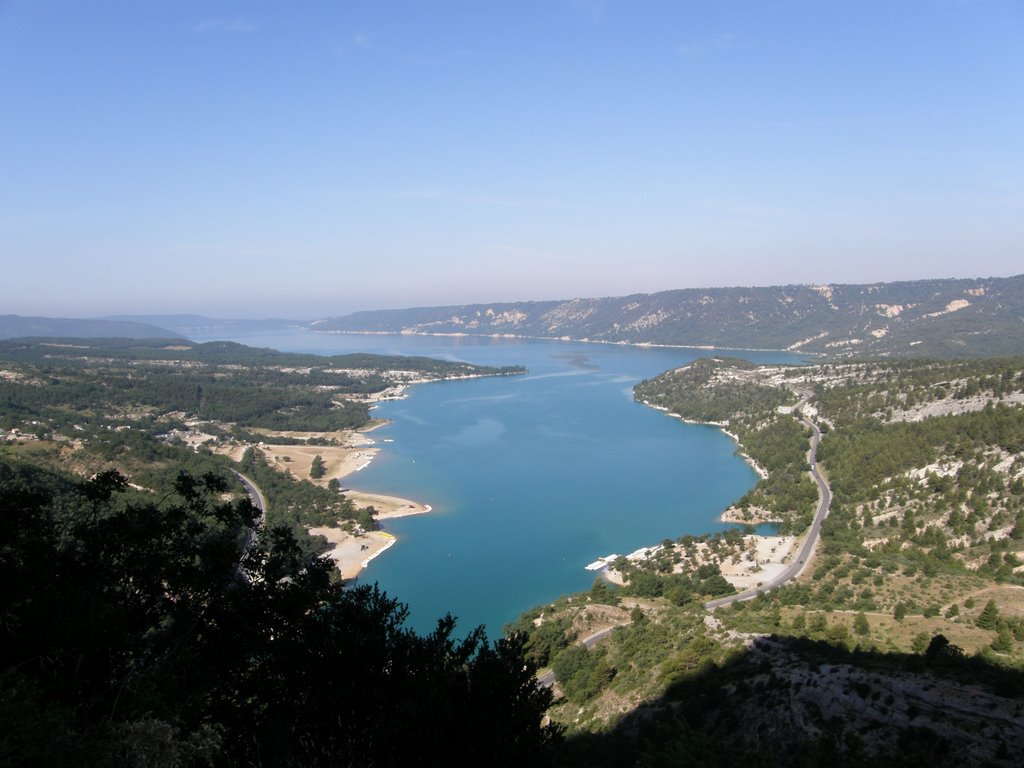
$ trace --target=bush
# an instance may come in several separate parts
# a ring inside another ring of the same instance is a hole
[[[575,703],[582,704],[597,695],[615,677],[615,669],[606,662],[606,651],[602,648],[591,651],[580,645],[564,649],[553,659],[552,666],[556,678],[561,685],[566,698]]]

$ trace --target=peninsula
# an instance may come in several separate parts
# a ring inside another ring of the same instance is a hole
[[[322,356],[253,348],[231,342],[194,343],[186,339],[37,338],[0,341],[0,394],[4,399],[0,438],[16,454],[31,454],[35,461],[89,476],[108,469],[124,472],[137,488],[155,491],[166,485],[159,468],[174,461],[215,474],[230,468],[248,476],[266,500],[265,528],[289,527],[303,551],[332,557],[343,579],[353,579],[374,558],[396,541],[378,526],[389,518],[431,511],[429,506],[412,500],[357,491],[350,482],[380,451],[371,434],[382,422],[372,419],[371,408],[379,402],[405,397],[409,387],[422,382],[522,373],[519,367],[496,368],[418,357],[361,354]]]

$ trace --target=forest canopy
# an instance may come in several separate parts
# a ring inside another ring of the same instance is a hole
[[[175,493],[160,500],[130,490],[122,476],[111,470],[84,482],[5,459],[0,464],[0,636],[0,763],[60,765],[308,765],[541,764],[557,730],[541,724],[551,693],[538,685],[518,635],[490,643],[479,628],[458,640],[452,617],[441,617],[435,630],[424,637],[404,628],[405,607],[372,586],[346,588],[330,576],[330,561],[303,556],[287,528],[269,530],[246,547],[245,531],[257,524],[249,499],[223,500],[231,478],[213,473],[199,478],[182,472],[174,481]]]

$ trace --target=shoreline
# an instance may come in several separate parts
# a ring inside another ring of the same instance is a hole
[[[310,535],[324,537],[331,546],[327,551],[323,552],[320,556],[334,561],[343,581],[350,581],[357,578],[373,559],[394,545],[398,541],[394,535],[384,531],[372,531],[360,533],[350,533],[339,527],[331,526],[317,526],[309,529]]]
[[[321,535],[328,541],[329,547],[321,556],[333,560],[343,581],[356,580],[373,560],[399,542],[395,534],[382,530],[362,532],[357,528],[351,531],[336,525],[314,527],[307,530],[312,535]],[[369,466],[382,449],[366,434],[387,425],[388,421],[378,420],[363,428],[349,431],[345,441],[347,447],[334,449],[342,454],[340,461],[331,451],[331,460],[327,460],[327,471],[317,484],[325,484],[333,480],[342,482]],[[374,520],[380,521],[430,513],[433,506],[402,497],[359,490],[344,486],[340,492],[358,508],[372,507],[375,511]]]
[[[333,558],[344,580],[354,579],[377,557],[397,542],[396,536],[385,531],[350,533],[334,525],[309,529],[310,533],[324,535],[333,546],[321,556]],[[798,352],[794,350],[721,347],[710,345],[680,345],[535,336],[512,334],[479,334],[406,331],[359,331],[306,329],[310,333],[345,335],[420,336],[467,338],[515,339],[652,348],[780,353],[816,356],[821,353]],[[433,507],[398,497],[365,492],[348,487],[342,491],[358,506],[373,506],[376,512],[375,521],[421,514],[431,512]],[[645,401],[639,402],[688,424],[716,427],[736,444],[736,452],[760,479],[768,479],[768,472],[745,451],[737,435],[729,430],[726,423],[688,419]],[[470,374],[446,379],[412,379],[396,384],[377,397],[368,399],[373,409],[381,401],[405,399],[408,395],[407,390],[416,384],[483,377],[488,374]],[[367,467],[381,449],[364,447],[359,466],[338,467],[323,478],[344,478]],[[749,520],[739,516],[739,510],[731,506],[717,516],[722,523],[753,524],[778,522],[754,511]],[[608,568],[600,575],[615,584],[617,575],[612,568]],[[352,433],[364,433],[385,425],[382,421]],[[757,537],[777,541],[779,537]],[[364,438],[370,445],[374,445],[372,438]]]
[[[752,563],[745,563],[729,570],[723,568],[723,575],[739,590],[755,585],[757,580],[774,575],[776,571],[781,570],[791,554],[795,541],[792,536],[765,536],[752,534],[747,537],[757,554]],[[739,437],[728,429],[728,424],[723,422],[701,421],[683,417],[662,406],[654,405],[645,400],[639,402],[645,406],[661,412],[686,424],[716,427],[736,444],[736,453],[751,467],[761,480],[769,478],[769,473],[745,451]],[[767,523],[778,523],[767,510],[752,507],[747,510],[742,510],[731,504],[717,516],[720,523],[744,525],[757,525]],[[624,585],[624,578],[610,564],[599,571],[600,575],[612,584]],[[645,559],[659,547],[639,549],[627,558],[632,559]],[[773,561],[772,557],[778,549],[785,549],[780,557]],[[774,563],[772,568],[763,568],[770,563]],[[769,550],[767,556],[762,550]]]
[[[371,561],[396,544],[399,540],[394,534],[384,530],[360,531],[357,526],[352,532],[338,525],[324,525],[308,529],[309,534],[323,536],[331,546],[321,556],[333,560],[343,580],[348,581],[355,579],[368,567]],[[419,503],[402,497],[364,492],[353,489],[346,489],[342,493],[355,504],[357,508],[371,507],[375,509],[374,520],[378,522],[429,513],[433,511],[432,505]]]
[[[767,470],[763,467],[745,451],[739,437],[734,433],[730,431],[723,425],[719,425],[720,429],[736,443],[737,447],[736,451],[739,456],[742,457],[761,479],[766,480],[769,476]]]
[[[466,338],[472,337],[516,339],[655,348],[720,351],[770,352],[796,354],[793,350],[777,349],[757,349],[722,347],[703,345],[672,345],[641,342],[617,342],[583,339],[542,337],[511,334],[425,333],[417,332],[317,330],[307,329],[310,333],[349,335],[424,336]],[[355,534],[348,534],[339,528],[330,528],[339,539],[331,550],[323,554],[334,559],[344,579],[355,578],[377,556],[395,544],[397,540],[393,535],[378,531],[363,535],[381,534],[387,538],[374,542],[367,551],[371,553],[355,567],[352,557],[345,557],[339,546],[350,539],[356,538]],[[379,505],[386,507],[386,511],[377,513],[374,519],[386,519],[428,513],[433,507],[397,497],[360,492],[354,489],[348,489],[344,492],[357,504],[371,506],[380,509]],[[737,447],[736,452],[761,479],[767,479],[769,473],[744,451],[738,436],[729,431],[725,423],[696,421],[679,416],[662,407],[642,401],[645,406],[661,411],[688,424],[716,427],[733,440]],[[396,385],[389,396],[375,401],[371,408],[382,400],[394,400],[407,398],[407,389],[416,384],[438,381],[470,379],[482,376],[472,374],[451,379],[412,380]],[[743,524],[756,524],[775,521],[756,516],[751,520],[740,519],[729,514],[735,508],[729,507],[719,515],[719,522]],[[340,479],[369,465],[380,449],[374,448],[372,456],[362,464],[336,476]],[[613,583],[617,574],[608,567],[601,575]],[[383,422],[359,431],[367,432],[382,426]],[[820,353],[800,353],[810,355]]]
[[[273,469],[297,480],[308,480],[325,489],[331,481],[338,481],[342,494],[354,503],[356,508],[374,507],[374,521],[382,522],[392,519],[429,513],[434,510],[431,505],[402,497],[352,488],[348,484],[358,473],[367,468],[382,449],[369,433],[388,425],[388,420],[375,419],[364,427],[326,432],[303,432],[283,430],[259,432],[262,439],[259,443],[235,445],[221,451],[236,461],[250,447],[258,451]],[[313,536],[324,536],[329,546],[320,556],[334,560],[342,579],[348,581],[356,578],[378,556],[397,542],[395,535],[382,530],[362,532],[357,527],[336,524],[310,527],[306,530]],[[330,440],[331,444],[319,445],[306,443],[274,443],[275,437],[300,439],[321,438]],[[319,455],[326,471],[321,477],[314,479],[309,476],[312,463]]]
[[[354,489],[348,489],[342,493],[360,508],[371,506],[375,508],[376,512],[374,516],[376,520],[385,520],[429,513],[433,511],[431,505],[423,504],[401,497],[389,495],[365,492]]]
[[[463,338],[516,339],[541,341],[612,345],[662,349],[690,349],[706,351],[731,351],[777,353],[812,356],[824,356],[828,353],[814,352],[802,352],[798,350],[784,349],[751,348],[693,344],[665,344],[650,342],[622,341],[611,341],[585,338],[536,336],[506,333],[427,332],[415,331],[363,331],[341,330],[315,330],[307,327],[307,333],[346,335],[397,336],[417,336]]]
[[[713,426],[717,428],[733,440],[737,447],[736,452],[754,471],[762,479],[768,479],[769,474],[762,466],[745,451],[739,437],[728,429],[728,424],[724,422],[704,421],[689,419],[672,412],[666,407],[654,405],[645,400],[640,402],[645,406],[661,412],[686,424],[704,426]]]
[[[781,536],[767,536],[756,534],[748,534],[743,537],[739,551],[720,559],[705,543],[697,544],[695,557],[687,563],[679,563],[673,567],[672,573],[684,573],[688,567],[714,563],[719,565],[722,576],[740,592],[757,586],[776,577],[788,567],[799,548],[800,537],[791,535]],[[599,578],[618,586],[625,586],[626,580],[605,556],[606,567],[599,570]],[[640,563],[661,551],[663,544],[648,548],[642,548],[624,557],[633,563]]]
[[[752,507],[745,511],[734,506],[731,506],[722,512],[719,518],[720,522],[745,525],[777,524],[781,522],[779,519],[773,517],[768,511],[756,507]]]

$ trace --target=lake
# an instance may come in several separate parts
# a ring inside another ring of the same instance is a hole
[[[433,506],[430,514],[388,521],[383,528],[398,537],[398,543],[364,569],[360,581],[373,581],[410,607],[409,625],[421,632],[432,630],[437,618],[449,612],[458,619],[460,634],[482,623],[492,638],[525,609],[591,586],[595,576],[584,567],[602,555],[625,554],[668,538],[723,530],[717,515],[756,483],[756,474],[736,453],[736,444],[716,427],[688,424],[632,401],[632,385],[711,351],[501,338],[315,334],[296,332],[233,337],[243,344],[322,354],[356,352],[423,355],[487,365],[525,365],[528,375],[423,384],[411,388],[408,398],[381,404],[372,414],[391,423],[371,433],[381,452],[369,467],[344,479],[343,484],[359,490],[403,496]],[[786,353],[728,352],[755,362],[802,362],[798,356]]]

